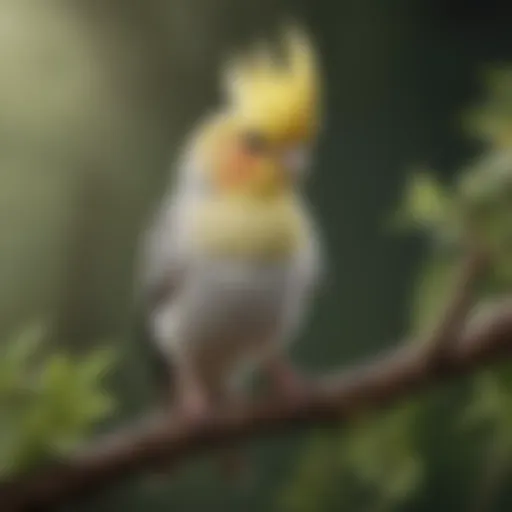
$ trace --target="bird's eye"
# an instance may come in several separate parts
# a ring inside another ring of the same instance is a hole
[[[245,150],[254,155],[259,155],[263,153],[267,150],[268,146],[268,142],[262,134],[258,132],[248,131],[243,136],[243,143]]]

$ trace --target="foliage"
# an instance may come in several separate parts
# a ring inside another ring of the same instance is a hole
[[[92,427],[113,410],[113,400],[104,392],[102,378],[112,368],[114,357],[109,349],[93,349],[89,354],[74,358],[63,353],[55,352],[49,355],[44,353],[45,332],[41,325],[35,324],[27,327],[0,346],[0,423],[0,476],[5,476],[31,467],[52,458],[65,454],[89,435]]]
[[[470,241],[478,241],[489,249],[492,259],[491,271],[480,291],[481,299],[488,302],[511,288],[512,279],[512,68],[497,68],[485,75],[488,98],[464,117],[466,131],[487,144],[487,150],[458,173],[452,184],[441,183],[433,171],[422,169],[409,174],[402,203],[392,219],[392,226],[400,231],[420,233],[427,243],[428,250],[420,268],[413,291],[410,312],[410,329],[413,334],[423,333],[432,327],[439,315],[452,288],[459,257]],[[351,510],[395,510],[417,492],[425,482],[427,454],[422,452],[417,425],[427,405],[421,401],[384,414],[369,417],[340,433],[315,439],[306,452],[286,491],[282,504],[284,509],[295,512],[321,509],[326,500],[340,505],[341,496],[346,498]],[[459,417],[457,435],[471,437],[483,431],[482,456],[490,468],[495,462],[508,469],[512,460],[512,370],[505,367],[481,373],[473,378],[469,391],[454,411]],[[365,499],[353,500],[354,488],[360,488]],[[479,482],[475,486],[479,494]]]
[[[415,431],[413,427],[419,411],[416,404],[408,404],[379,415],[370,415],[361,418],[346,431],[329,435],[319,432],[307,450],[293,476],[293,484],[287,487],[281,498],[282,509],[297,512],[306,512],[332,508],[334,501],[337,509],[352,508],[356,502],[363,510],[390,511],[398,503],[407,501],[420,484],[424,468],[416,446]]]

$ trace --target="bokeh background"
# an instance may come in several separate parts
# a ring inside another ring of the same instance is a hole
[[[386,231],[387,220],[399,200],[408,169],[415,164],[428,164],[448,177],[479,150],[459,129],[459,112],[480,94],[479,73],[487,63],[512,61],[509,8],[499,1],[397,0],[258,0],[0,0],[0,332],[4,337],[39,317],[51,322],[53,343],[80,353],[95,346],[112,345],[120,358],[109,384],[119,403],[113,422],[118,424],[142,412],[150,400],[150,365],[141,355],[134,332],[133,291],[137,240],[147,217],[162,195],[177,149],[199,115],[214,106],[218,98],[218,66],[230,50],[276,28],[290,16],[301,19],[317,40],[325,75],[326,117],[309,190],[330,252],[330,283],[292,357],[311,373],[349,365],[386,347],[406,331],[410,294],[424,248],[419,237],[394,237]],[[251,442],[248,447],[255,480],[248,487],[233,487],[220,480],[205,461],[193,462],[165,485],[140,478],[70,510],[121,511],[256,511],[285,509],[280,496],[293,488],[294,469],[300,464],[312,433],[304,432]],[[430,455],[428,484],[397,511],[466,510],[468,483],[460,475],[461,464],[476,463],[467,444],[447,451],[450,441],[431,432],[424,440]],[[328,498],[303,510],[360,510],[339,504],[336,485],[328,489]],[[505,496],[496,510],[509,510]]]

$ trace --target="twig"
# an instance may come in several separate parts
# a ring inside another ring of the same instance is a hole
[[[474,245],[465,258],[461,267],[456,284],[453,291],[453,295],[442,317],[432,335],[425,345],[425,360],[426,364],[441,364],[445,353],[451,344],[455,343],[463,329],[469,313],[474,303],[474,291],[477,282],[487,268],[488,258],[487,253],[479,247]]]
[[[330,384],[322,386],[299,401],[291,403],[276,399],[253,405],[243,405],[233,410],[220,412],[202,421],[191,423],[177,421],[171,422],[164,417],[155,418],[127,431],[120,431],[93,445],[61,465],[5,483],[0,488],[0,502],[6,511],[40,510],[99,491],[130,475],[164,464],[176,464],[196,452],[245,438],[255,434],[264,434],[288,428],[336,421],[342,423],[354,417],[361,409],[382,407],[407,397],[423,388],[463,374],[467,374],[493,360],[498,361],[512,354],[512,302],[510,301],[471,332],[465,333],[461,340],[448,351],[442,368],[436,372],[422,363],[423,355],[420,349],[407,347],[343,374]]]
[[[352,419],[364,410],[381,408],[399,400],[407,398],[425,388],[473,371],[492,361],[499,361],[512,355],[512,298],[499,304],[484,320],[467,329],[455,330],[463,326],[469,294],[463,290],[458,292],[452,304],[453,312],[447,315],[446,327],[441,328],[443,347],[443,365],[425,364],[425,352],[422,345],[412,341],[371,362],[324,380],[299,400],[289,401],[275,397],[256,404],[242,404],[229,410],[219,411],[207,418],[191,422],[156,415],[129,429],[117,431],[87,447],[70,459],[37,473],[22,476],[0,485],[0,502],[4,512],[42,511],[98,492],[132,475],[151,469],[176,465],[192,454],[235,442],[256,435],[262,435],[287,429],[336,422],[342,424]],[[476,265],[471,264],[469,276],[477,276]],[[470,284],[471,278],[463,281]]]

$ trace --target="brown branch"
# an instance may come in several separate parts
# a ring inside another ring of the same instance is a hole
[[[130,475],[164,464],[176,464],[193,453],[250,436],[257,433],[262,434],[287,428],[332,421],[345,422],[367,407],[382,407],[405,397],[429,385],[437,384],[442,380],[469,373],[490,361],[498,361],[512,354],[512,300],[500,307],[484,322],[463,335],[460,341],[447,351],[443,365],[433,372],[432,366],[425,365],[422,351],[413,346],[404,348],[343,374],[333,382],[319,388],[301,400],[291,403],[277,399],[254,405],[243,405],[233,410],[218,413],[202,421],[187,423],[156,418],[128,431],[115,433],[60,466],[3,485],[0,489],[0,502],[6,511],[39,510],[101,490]]]
[[[448,313],[432,339],[438,347],[443,347],[442,364],[431,364],[431,352],[425,353],[424,344],[409,342],[385,355],[321,383],[301,398],[292,402],[279,398],[271,398],[261,403],[240,405],[193,422],[156,415],[137,426],[111,434],[68,460],[38,473],[24,476],[0,486],[0,502],[5,512],[48,510],[55,506],[98,492],[130,476],[147,470],[176,465],[195,453],[244,439],[257,434],[261,435],[294,427],[333,422],[343,423],[355,417],[362,411],[383,407],[445,380],[473,372],[488,363],[512,356],[512,298],[494,306],[492,311],[479,321],[463,323],[471,303],[469,289],[479,273],[480,263],[474,260],[463,273],[462,285],[448,308]]]
[[[457,342],[457,338],[461,334],[468,315],[474,301],[474,289],[479,279],[487,267],[488,261],[488,255],[483,249],[475,245],[468,253],[463,260],[452,295],[449,299],[448,305],[440,321],[426,345],[425,360],[432,364],[442,363],[445,352],[451,345]]]

